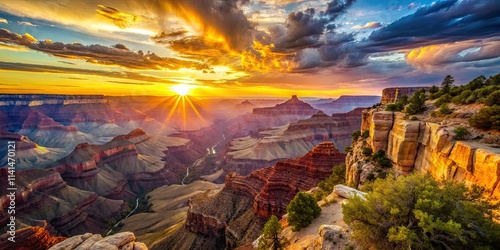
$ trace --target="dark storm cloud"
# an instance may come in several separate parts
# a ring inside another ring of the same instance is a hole
[[[167,80],[155,77],[127,71],[107,71],[73,68],[60,67],[56,66],[44,65],[21,63],[6,62],[0,61],[0,70],[12,71],[31,72],[69,74],[88,75],[92,75],[108,77],[125,79],[142,81],[146,82],[169,83],[174,83],[174,82]]]
[[[287,18],[286,24],[285,26],[279,25],[271,28],[271,37],[272,37],[277,49],[290,49],[304,47],[318,46],[322,44],[320,40],[320,35],[333,31],[335,27],[332,22],[334,22],[340,15],[344,14],[347,10],[355,1],[351,0],[343,1],[339,0],[335,0],[328,3],[326,9],[318,12],[318,11],[312,8],[302,11],[290,13]]]
[[[38,41],[29,34],[20,35],[5,29],[0,29],[0,42],[10,44],[24,45],[28,48],[62,58],[79,59],[92,63],[106,65],[116,65],[131,69],[177,69],[181,68],[208,69],[207,65],[202,64],[195,62],[172,58],[161,57],[153,53],[149,52],[145,53],[140,50],[136,52],[129,50],[124,44],[119,44],[109,47],[97,44],[85,45],[78,43],[66,44],[59,42],[53,42],[49,40],[43,41]]]
[[[413,14],[403,17],[387,26],[373,32],[360,46],[364,51],[369,52],[391,51],[401,49],[409,49],[434,44],[449,43],[466,40],[490,38],[491,37],[500,36],[500,1],[494,0],[485,1],[477,0],[470,0],[462,1],[451,0],[447,1],[441,1],[429,6],[420,8]]]

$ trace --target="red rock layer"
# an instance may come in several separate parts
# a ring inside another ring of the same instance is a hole
[[[33,227],[29,227],[16,230],[15,243],[8,240],[9,234],[4,234],[0,236],[0,248],[3,249],[32,250],[43,250],[48,249],[52,246],[60,242],[65,240],[67,238],[60,236],[55,236],[51,235],[49,231],[42,227],[37,226]]]
[[[224,189],[254,198],[253,208],[255,213],[262,217],[266,218],[272,215],[280,216],[286,213],[286,207],[296,194],[297,192],[309,190],[332,173],[332,167],[345,162],[345,155],[335,148],[332,142],[323,142],[318,145],[309,153],[301,157],[292,160],[278,161],[274,166],[261,169],[253,172],[247,176],[242,176],[235,174],[231,174],[226,177],[225,185]]]

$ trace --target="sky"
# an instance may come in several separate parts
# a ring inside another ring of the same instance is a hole
[[[500,0],[407,1],[403,0],[206,0],[87,0],[49,0],[45,1],[17,0],[0,2],[0,93],[87,94],[122,95],[173,95],[177,85],[182,84],[189,86],[189,94],[195,96],[236,97],[286,97],[294,94],[310,97],[337,97],[341,95],[380,95],[383,88],[392,87],[439,85],[446,75],[452,75],[458,84],[464,84],[480,75],[489,76],[500,72]]]

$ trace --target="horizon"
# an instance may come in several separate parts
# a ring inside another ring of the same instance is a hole
[[[182,2],[167,0],[156,5],[149,1],[109,1],[104,4],[96,0],[82,2],[57,0],[49,3],[30,1],[11,1],[0,4],[0,79],[0,94],[48,94],[130,96],[174,96],[177,86],[187,86],[189,96],[203,98],[286,98],[295,94],[315,98],[330,98],[345,95],[380,95],[383,88],[392,87],[428,87],[440,84],[446,75],[453,75],[457,85],[465,84],[479,75],[489,76],[497,73],[500,65],[500,28],[500,18],[492,13],[500,12],[500,3],[496,1],[467,0],[382,2],[370,0],[355,0],[338,1],[316,0],[237,1],[229,2],[187,0]]]

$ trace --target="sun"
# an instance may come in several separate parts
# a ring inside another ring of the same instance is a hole
[[[179,84],[171,87],[173,91],[177,93],[178,95],[183,96],[187,95],[189,92],[190,86],[185,84]]]

